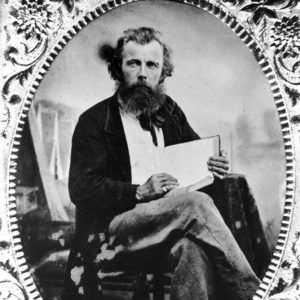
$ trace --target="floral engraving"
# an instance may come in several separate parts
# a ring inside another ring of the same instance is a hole
[[[21,101],[24,88],[33,72],[36,65],[44,55],[47,50],[49,42],[49,36],[54,36],[63,24],[61,7],[56,4],[56,8],[52,7],[51,2],[44,0],[22,0],[19,5],[10,6],[8,22],[5,28],[7,35],[7,47],[4,52],[4,58],[11,67],[10,73],[5,75],[6,80],[2,89],[2,96],[4,100],[10,104],[16,104]],[[9,122],[9,118],[5,118],[5,122],[1,120],[1,133],[5,138],[5,131]],[[4,115],[9,115],[9,112]]]
[[[62,4],[69,13],[75,11],[79,17],[81,11],[74,9],[75,0],[20,0],[20,5],[11,8],[10,15],[12,20],[11,24],[15,30],[15,36],[22,37],[19,43],[11,43],[4,53],[6,61],[13,66],[13,73],[6,75],[6,81],[3,87],[2,94],[4,99],[11,104],[15,104],[21,101],[21,95],[11,87],[15,84],[26,85],[37,63],[45,56],[49,43],[53,41],[55,34],[66,21],[60,9],[54,10],[52,5]],[[262,29],[264,40],[267,36],[267,32],[272,28],[270,32],[271,40],[271,47],[275,54],[275,62],[279,75],[291,85],[300,83],[299,72],[299,61],[294,62],[299,56],[299,18],[295,16],[291,18],[285,17],[278,21],[279,12],[293,8],[298,4],[300,0],[255,0],[251,1],[239,0],[221,0],[220,2],[235,6],[248,16],[247,23],[255,29]],[[0,299],[24,299],[24,294],[16,279],[17,274],[6,260],[0,267],[1,276]],[[282,285],[277,290],[273,290],[273,299],[285,299],[275,294],[283,291],[299,296],[297,280],[300,268],[299,257],[295,260],[285,260],[281,267],[283,271],[291,271],[282,281]],[[5,132],[10,118],[10,114],[7,103],[3,102],[0,108],[0,132],[5,138]],[[97,256],[95,263],[99,260],[108,259],[123,249],[120,248],[111,249],[108,244],[104,244]],[[81,265],[75,267],[73,275],[74,283],[78,285],[79,293],[84,294],[81,284]],[[291,99],[294,107],[299,100],[299,93],[296,89],[286,88],[285,92]],[[5,27],[8,41],[14,37],[14,33]],[[112,276],[117,274],[102,273],[100,269],[98,273],[99,278],[103,278],[108,275]],[[101,242],[105,240],[104,234],[98,234]],[[90,236],[88,242],[94,242],[96,236]],[[0,244],[0,249],[5,248],[6,244]],[[290,286],[292,291],[287,291]],[[78,259],[81,257],[79,252]]]
[[[17,33],[21,33],[25,34],[26,39],[33,37],[40,39],[42,35],[47,36],[49,33],[49,28],[51,31],[51,27],[54,23],[53,13],[49,9],[49,5],[45,4],[41,1],[34,1],[28,2],[30,1],[23,0],[20,9],[12,8],[10,13],[15,19],[13,25],[17,27]]]
[[[276,21],[270,31],[270,48],[274,50],[274,63],[277,69],[280,76],[286,81],[293,84],[300,84],[300,61],[299,57],[300,51],[300,22],[299,17],[295,15],[291,18],[285,17],[285,16],[280,20]]]
[[[245,4],[246,1],[242,0],[223,0],[223,2],[228,3],[235,6],[242,6],[239,11],[250,13],[252,14],[250,19],[253,23],[257,25],[265,18],[275,19],[278,18],[278,11],[288,9],[294,8],[298,4],[299,0],[253,0],[249,1]]]
[[[241,11],[252,13],[252,21],[257,25],[264,18],[262,17],[274,18],[272,19],[277,18],[277,15],[274,9],[276,1],[271,0],[267,0],[262,2],[260,1],[253,1],[249,4],[246,5],[241,8]]]
[[[284,58],[292,57],[293,58],[297,57],[300,53],[300,24],[299,17],[295,15],[291,18],[283,17],[281,21],[276,21],[271,31],[270,39],[271,45],[269,45],[275,49],[275,54],[280,54]]]
[[[267,49],[270,46],[267,39],[267,33],[269,32],[272,25],[279,17],[282,13],[292,9],[299,3],[299,0],[247,0],[223,0],[223,3],[229,3],[233,6],[236,6],[240,12],[248,14],[246,21],[250,27],[249,29],[255,33],[257,37]],[[295,26],[295,30],[291,33],[291,37],[297,30],[297,26]],[[286,17],[285,21],[290,19]]]
[[[13,43],[7,47],[4,56],[7,61],[11,62],[16,70],[12,75],[9,75],[4,85],[2,92],[4,99],[13,104],[18,103],[21,99],[18,94],[10,95],[11,84],[17,80],[22,87],[30,75],[35,65],[43,56],[47,48],[49,34],[54,31],[57,31],[61,24],[57,18],[61,18],[52,12],[49,4],[45,4],[44,1],[38,0],[30,1],[26,0],[22,0],[20,7],[11,7],[10,11],[11,23],[15,31],[15,35],[19,36],[18,43]]]
[[[12,261],[12,255],[9,242],[4,241],[0,241],[0,295],[0,299],[7,300],[25,300],[25,293],[22,287],[18,281],[18,275]]]

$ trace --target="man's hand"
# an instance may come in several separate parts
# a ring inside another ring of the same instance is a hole
[[[155,174],[150,177],[144,184],[139,186],[137,189],[137,199],[140,200],[150,200],[158,198],[162,196],[171,190],[178,187],[179,185],[177,179],[170,175],[166,173],[158,173],[160,174]]]
[[[229,162],[227,158],[226,159],[226,154],[224,150],[221,150],[221,156],[216,156],[210,157],[207,164],[208,164],[208,170],[212,172],[214,175],[215,176],[220,178],[221,179],[228,173],[229,167]]]

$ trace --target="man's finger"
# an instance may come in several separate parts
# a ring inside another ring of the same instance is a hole
[[[160,174],[154,174],[151,176],[155,181],[160,182],[164,180],[167,180],[168,177],[163,173],[158,173]]]
[[[168,185],[178,184],[178,182],[175,178],[175,180],[170,180],[169,178],[167,179],[160,180],[160,182],[163,186]]]
[[[214,157],[210,157],[208,161],[208,162],[212,161],[216,161],[225,163],[229,163],[229,160],[227,158],[220,156],[212,156]]]
[[[226,170],[230,169],[229,168],[229,165],[225,163],[214,161],[210,161],[209,163],[208,161],[208,166],[213,167],[217,167],[222,168]]]
[[[163,188],[166,188],[167,192],[168,191],[172,190],[178,187],[180,185],[176,184],[167,184],[169,185],[164,185]]]
[[[177,182],[177,179],[171,175],[167,173],[161,173],[157,174],[157,175],[160,180],[172,180]]]
[[[208,167],[208,170],[213,172],[217,172],[219,174],[223,175],[227,174],[227,170],[225,170],[225,169],[213,166],[214,167]]]

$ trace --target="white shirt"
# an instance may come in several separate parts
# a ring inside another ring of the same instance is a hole
[[[153,142],[151,134],[149,131],[143,130],[138,119],[134,115],[124,111],[120,109],[121,118],[127,142],[129,153],[130,159],[132,180],[132,184],[144,184],[151,175],[158,173],[162,171],[162,160],[164,145],[164,139],[162,131],[160,128],[155,127],[155,131],[157,138],[157,142],[158,146],[156,147]]]

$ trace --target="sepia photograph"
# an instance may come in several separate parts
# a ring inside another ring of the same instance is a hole
[[[39,291],[44,300],[109,299],[161,300],[166,299],[250,300],[255,294],[270,263],[280,229],[286,189],[284,147],[278,114],[268,82],[254,55],[238,36],[219,19],[199,8],[174,2],[156,1],[140,1],[116,7],[81,30],[62,50],[49,68],[35,94],[23,129],[17,166],[16,184],[17,212],[23,249]]]

